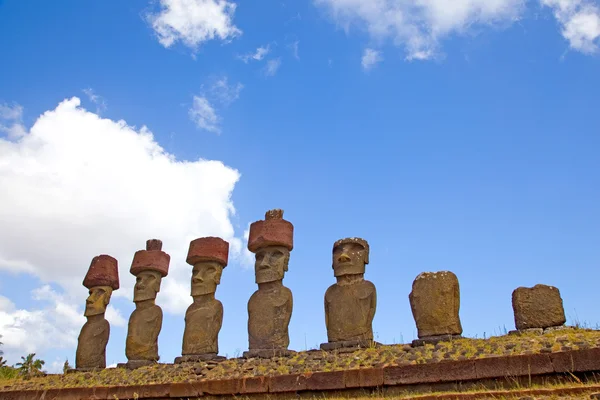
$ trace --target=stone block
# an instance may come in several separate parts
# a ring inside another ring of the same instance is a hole
[[[538,284],[531,288],[520,287],[514,290],[512,296],[512,304],[514,313],[515,325],[518,330],[522,330],[532,328],[546,328],[563,325],[566,321],[563,305],[559,290],[555,287]]]
[[[462,328],[459,316],[460,300],[460,296],[458,279],[454,273],[448,271],[421,273],[414,281],[409,298],[414,319],[417,326],[419,338],[446,335],[462,335]]]

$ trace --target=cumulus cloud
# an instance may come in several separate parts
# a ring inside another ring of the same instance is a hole
[[[367,47],[364,51],[361,61],[362,68],[366,70],[370,70],[373,67],[378,63],[384,60],[379,51]]]
[[[276,74],[280,67],[282,62],[281,63],[281,58],[277,58],[268,61],[264,69],[264,72],[266,76],[273,76]]]
[[[179,41],[194,50],[203,42],[217,38],[223,40],[230,40],[238,36],[243,32],[232,23],[236,7],[235,3],[225,0],[160,0],[161,10],[157,13],[148,13],[147,18],[155,32],[160,43],[167,48]]]
[[[568,41],[571,48],[575,50],[588,54],[595,53],[598,51],[598,43],[600,36],[600,11],[599,7],[590,1],[580,0],[540,0],[543,5],[551,8],[555,17],[560,24],[563,37]]]
[[[202,96],[193,96],[193,102],[192,106],[189,110],[190,119],[195,123],[198,128],[211,132],[220,133],[219,123],[220,119],[217,114],[214,108],[206,97]]]
[[[255,52],[246,54],[238,57],[240,58],[240,59],[246,63],[253,60],[257,61],[261,61],[264,57],[270,53],[270,45],[266,45],[264,46],[258,47]]]
[[[163,249],[171,255],[169,277],[163,284],[157,302],[166,312],[182,314],[189,303],[189,266],[184,262],[189,241],[201,236],[219,236],[230,242],[231,259],[242,259],[242,239],[236,237],[231,220],[235,210],[231,197],[233,189],[240,176],[239,172],[218,161],[202,160],[180,161],[160,147],[147,127],[135,128],[124,122],[103,118],[81,107],[79,98],[74,97],[63,101],[53,110],[43,113],[24,136],[17,141],[0,138],[0,193],[11,194],[0,197],[0,270],[30,273],[47,282],[55,282],[75,297],[63,302],[61,317],[81,329],[82,313],[68,304],[84,305],[87,292],[80,284],[93,257],[99,254],[110,254],[119,261],[121,286],[113,295],[131,298],[134,279],[128,272],[134,252],[144,248],[147,238],[163,239]],[[43,317],[39,311],[17,314],[22,325]],[[53,304],[59,304],[60,299],[45,289],[37,294]],[[124,324],[124,318],[116,310],[106,312],[115,324]]]
[[[18,138],[24,135],[26,131],[22,121],[23,108],[19,105],[15,104],[11,106],[7,104],[0,104],[0,133],[6,134],[9,138],[14,139]]]
[[[395,44],[405,48],[407,60],[433,58],[439,49],[439,41],[448,35],[464,33],[473,25],[495,25],[512,21],[518,18],[525,4],[525,0],[419,0],[415,1],[397,0],[314,0],[315,4],[323,8],[335,22],[347,31],[353,26],[363,29],[376,41],[390,40]]]
[[[76,346],[78,334],[85,320],[81,311],[77,309],[72,300],[57,293],[46,285],[31,292],[33,299],[43,303],[43,307],[33,310],[16,309],[10,300],[3,298],[0,302],[0,331],[3,335],[4,350],[8,359],[18,359],[22,354],[37,353],[42,349],[55,348],[70,348]]]

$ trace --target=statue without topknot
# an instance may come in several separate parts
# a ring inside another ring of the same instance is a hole
[[[321,350],[332,350],[340,348],[355,348],[372,346],[378,344],[373,342],[372,322],[376,311],[377,294],[374,284],[364,279],[365,268],[369,261],[369,246],[366,240],[359,238],[346,238],[338,240],[334,243],[332,252],[333,258],[332,266],[337,282],[328,288],[324,297],[325,317],[328,339],[328,343],[321,344]]]
[[[170,256],[162,250],[162,241],[153,239],[146,242],[146,250],[140,250],[135,253],[130,270],[131,274],[136,275],[136,283],[134,289],[134,301],[137,307],[130,316],[126,342],[126,355],[129,361],[125,364],[119,364],[120,367],[126,367],[132,369],[156,363],[159,359],[158,348],[158,339],[162,326],[163,313],[160,307],[154,303],[160,289],[161,279],[167,276],[170,262]]]
[[[110,324],[105,318],[105,313],[113,291],[119,288],[118,261],[109,255],[101,255],[93,258],[88,271],[83,281],[83,285],[89,289],[89,295],[86,301],[85,316],[88,320],[83,326],[79,335],[75,361],[76,371],[85,371],[97,369],[102,369],[106,367],[106,347],[110,334]]]
[[[205,237],[194,240],[190,244],[187,259],[188,263],[193,266],[191,282],[191,294],[193,302],[186,311],[182,351],[182,356],[175,359],[175,363],[201,361],[221,361],[226,358],[218,356],[218,335],[222,325],[223,315],[223,307],[221,302],[215,298],[215,293],[220,281],[222,273],[228,262],[229,243],[217,237]]]
[[[248,303],[248,320],[249,350],[244,353],[244,357],[267,357],[288,355],[294,353],[287,349],[289,342],[288,328],[292,313],[293,305],[293,299],[291,290],[284,286],[282,282],[289,263],[290,252],[293,248],[293,226],[289,221],[283,220],[283,210],[270,210],[265,215],[265,219],[251,223],[248,244],[248,249],[255,254],[255,279],[259,289],[251,297]]]

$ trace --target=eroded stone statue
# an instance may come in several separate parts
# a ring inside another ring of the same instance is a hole
[[[514,314],[515,323],[517,330],[536,329],[543,329],[563,326],[566,321],[563,303],[559,290],[555,287],[541,284],[538,284],[531,288],[521,287],[514,290],[512,296],[512,303]]]
[[[333,246],[333,261],[332,266],[337,282],[328,288],[324,297],[325,313],[325,319],[328,337],[328,343],[321,344],[321,350],[331,350],[344,347],[367,347],[375,344],[373,340],[372,322],[376,311],[377,294],[374,284],[364,279],[365,267],[369,260],[369,246],[366,240],[359,238],[345,238],[335,242]]]
[[[427,343],[434,343],[454,337],[459,337],[462,333],[462,327],[459,315],[460,303],[460,296],[459,283],[455,274],[449,271],[442,271],[438,272],[423,272],[414,280],[409,298],[412,312],[417,326],[419,340],[413,341],[413,345],[421,345]]]
[[[134,287],[134,301],[137,307],[130,316],[126,344],[126,355],[129,361],[125,366],[129,368],[134,368],[155,363],[159,360],[158,347],[158,337],[161,330],[163,314],[161,308],[154,303],[160,289],[161,279],[167,276],[171,256],[161,250],[163,243],[159,240],[153,239],[147,241],[146,250],[137,251],[134,256],[130,271],[136,278],[136,283]]]
[[[218,335],[222,325],[223,313],[223,307],[221,302],[215,298],[215,293],[220,281],[222,273],[228,262],[229,243],[217,237],[205,237],[194,240],[190,244],[187,259],[188,263],[193,266],[191,282],[191,294],[193,302],[186,311],[182,351],[182,356],[175,359],[176,363],[206,360],[223,360],[226,358],[217,356],[218,352]]]
[[[119,288],[118,261],[109,255],[101,255],[93,258],[88,271],[83,281],[83,285],[89,289],[89,296],[86,301],[85,316],[88,320],[83,326],[79,336],[75,362],[76,370],[83,371],[97,369],[102,369],[106,367],[106,346],[109,339],[110,331],[110,324],[105,318],[105,313],[113,291]]]
[[[289,342],[288,326],[292,315],[293,301],[291,290],[282,285],[282,281],[287,270],[291,251],[293,247],[293,226],[289,221],[283,220],[283,210],[269,210],[265,216],[265,220],[256,221],[251,225],[249,234],[248,249],[255,254],[255,280],[258,285],[258,289],[251,297],[248,303],[248,315],[249,351],[244,353],[244,357],[271,357],[275,355],[285,355],[293,353],[287,349]]]

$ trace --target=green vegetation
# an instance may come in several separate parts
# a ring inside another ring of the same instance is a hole
[[[42,367],[45,363],[45,361],[39,359],[35,359],[35,353],[31,353],[26,356],[27,357],[21,356],[22,362],[17,363],[16,365],[18,368],[20,374],[26,378],[43,375]]]

